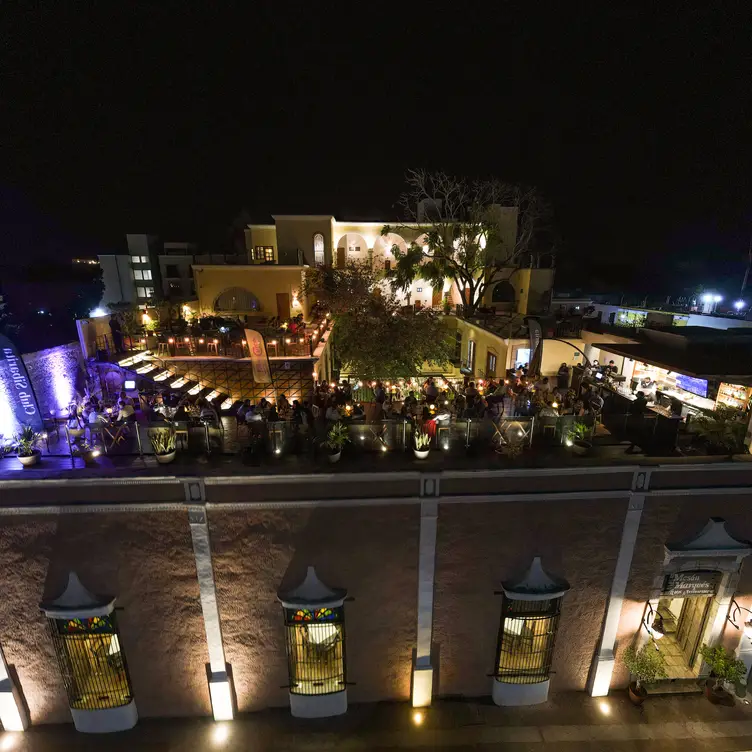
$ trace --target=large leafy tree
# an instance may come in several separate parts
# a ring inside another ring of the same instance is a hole
[[[408,289],[416,279],[423,279],[435,286],[441,285],[449,278],[457,285],[466,314],[472,314],[482,304],[486,291],[501,281],[508,280],[517,267],[553,263],[554,250],[550,229],[550,208],[535,189],[493,180],[472,181],[438,172],[429,173],[423,170],[409,170],[406,176],[407,186],[399,201],[407,222],[421,224],[425,233],[425,244],[412,243],[405,253],[394,245],[395,266],[387,275],[394,291]],[[382,228],[382,235],[401,231],[401,224]]]
[[[380,275],[367,263],[349,263],[343,268],[318,267],[307,272],[303,285],[303,293],[317,300],[321,306],[332,313],[334,324],[333,334],[336,351],[344,370],[360,378],[395,378],[417,376],[426,363],[439,367],[446,365],[451,357],[453,346],[448,331],[432,311],[414,311],[410,308],[400,306],[391,292],[380,284]]]

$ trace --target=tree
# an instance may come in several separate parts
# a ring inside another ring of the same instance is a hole
[[[449,362],[453,349],[450,333],[432,311],[417,311],[401,307],[389,290],[382,289],[380,275],[366,263],[347,263],[344,268],[319,268],[308,270],[302,286],[303,293],[331,312],[334,322],[333,341],[344,370],[357,377],[367,379],[405,378],[419,374],[426,361],[440,367]]]
[[[472,315],[482,303],[486,292],[498,283],[509,279],[514,271],[524,265],[538,266],[543,256],[554,257],[554,249],[550,234],[550,207],[535,189],[492,180],[476,181],[450,176],[442,172],[429,173],[423,170],[409,170],[406,176],[407,187],[399,201],[408,222],[419,224],[425,233],[425,245],[411,244],[405,253],[396,246],[391,249],[396,259],[395,267],[387,275],[394,291],[405,290],[417,279],[424,279],[435,287],[449,278],[457,285],[466,314]],[[509,234],[508,207],[516,211],[516,233]],[[402,231],[399,225],[383,227],[382,235]]]

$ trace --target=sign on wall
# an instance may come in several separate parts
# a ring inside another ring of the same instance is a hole
[[[267,384],[272,382],[271,373],[263,336],[258,331],[250,329],[245,329],[245,333],[251,358],[254,381],[261,384]]]
[[[0,335],[0,432],[7,436],[20,431],[22,425],[31,425],[34,430],[40,433],[43,429],[42,416],[24,363],[15,346],[7,337]]]
[[[715,571],[695,571],[670,574],[665,577],[662,596],[681,597],[703,595],[712,595],[716,592],[722,573]]]

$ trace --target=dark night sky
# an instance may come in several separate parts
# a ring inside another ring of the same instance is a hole
[[[704,4],[704,10],[639,10],[636,3],[569,4],[562,13],[534,12],[535,3],[451,4],[447,14],[431,3],[411,17],[413,5],[357,5],[359,15],[341,15],[341,5],[312,4],[319,12],[303,12],[300,4],[263,4],[266,12],[198,13],[194,4],[161,2],[148,12],[114,12],[115,3],[20,4],[4,14],[0,181],[69,233],[103,248],[123,246],[125,232],[151,231],[179,239],[216,239],[243,206],[261,220],[276,212],[334,213],[338,218],[393,218],[405,168],[418,165],[468,175],[489,175],[538,185],[554,202],[564,244],[559,281],[594,288],[661,290],[702,283],[726,285],[730,295],[741,281],[752,222],[751,71],[748,4]]]

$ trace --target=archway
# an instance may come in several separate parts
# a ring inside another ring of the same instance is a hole
[[[334,266],[340,267],[344,266],[346,262],[353,261],[363,262],[369,258],[369,247],[367,241],[359,233],[346,233],[338,239],[336,246],[336,255],[334,261]]]
[[[215,312],[220,313],[226,312],[231,313],[251,313],[261,311],[261,305],[257,297],[245,288],[239,287],[232,287],[225,290],[217,296],[214,302],[214,308]]]
[[[494,303],[510,303],[514,304],[516,300],[515,295],[515,290],[511,284],[507,281],[500,281],[493,287],[491,302]]]

